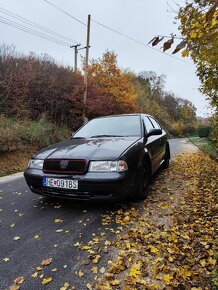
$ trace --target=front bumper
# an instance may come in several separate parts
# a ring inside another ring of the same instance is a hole
[[[24,173],[26,181],[32,192],[42,195],[56,197],[74,199],[80,200],[99,199],[122,199],[133,196],[136,191],[137,177],[137,171],[129,172],[125,172],[117,173],[119,172],[101,173],[88,173],[84,175],[74,175],[46,174],[41,170],[28,168]],[[43,176],[47,177],[73,179],[78,180],[78,190],[65,189],[59,188],[47,187],[43,186]]]

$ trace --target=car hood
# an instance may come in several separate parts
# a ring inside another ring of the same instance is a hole
[[[40,151],[33,156],[34,158],[45,159],[45,158],[52,159],[60,159],[64,158],[69,159],[75,159],[98,160],[114,160],[118,158],[123,152],[140,139],[140,137],[103,137],[101,138],[92,138],[70,139],[66,141],[50,146]]]

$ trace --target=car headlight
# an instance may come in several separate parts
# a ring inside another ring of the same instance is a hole
[[[44,168],[43,167],[44,160],[36,159],[30,159],[29,163],[28,164],[28,168],[40,169]]]
[[[118,160],[120,161],[91,161],[90,164],[89,168],[89,172],[120,172],[128,170],[128,166],[126,162],[122,160]]]

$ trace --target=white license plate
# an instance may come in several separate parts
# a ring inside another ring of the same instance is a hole
[[[70,189],[74,189],[74,190],[78,189],[78,180],[63,179],[55,178],[49,178],[43,177],[43,186],[57,188]]]

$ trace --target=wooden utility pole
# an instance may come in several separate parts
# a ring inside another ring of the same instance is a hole
[[[70,48],[74,48],[74,70],[76,73],[77,69],[77,62],[78,48],[81,44],[77,44],[75,45],[71,45]]]
[[[83,113],[82,115],[84,123],[88,122],[87,121],[86,112],[87,93],[88,83],[88,59],[89,55],[90,41],[90,27],[91,15],[88,15],[87,32],[86,52],[85,60],[84,75],[84,82],[85,88],[83,102]]]

